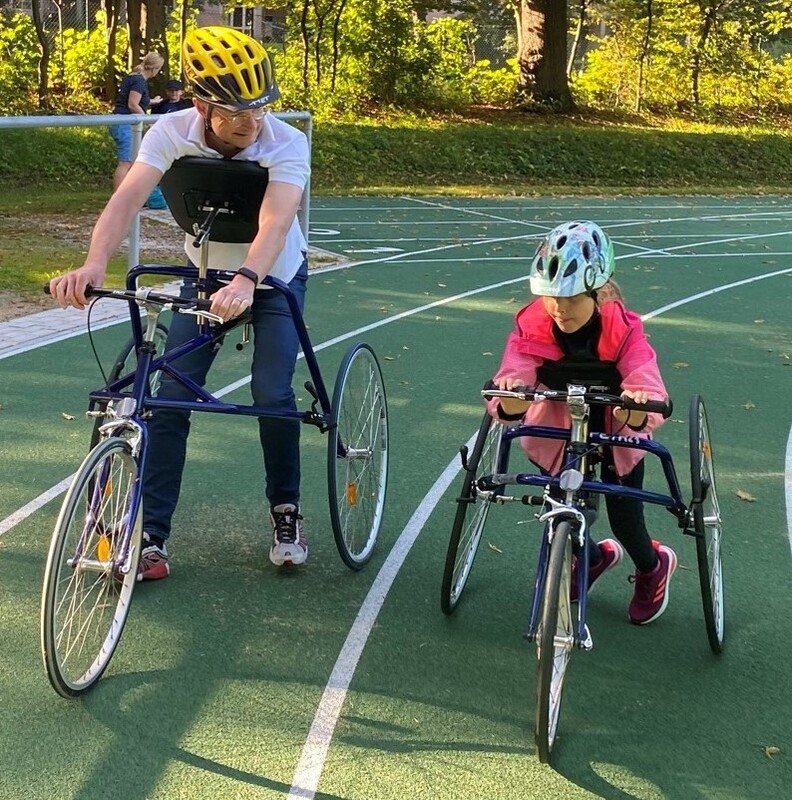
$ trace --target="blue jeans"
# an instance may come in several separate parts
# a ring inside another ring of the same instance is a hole
[[[255,405],[296,410],[295,396],[291,385],[299,348],[299,342],[285,296],[276,290],[256,290],[251,311],[254,346],[251,373],[251,391]],[[149,442],[143,479],[143,528],[148,533],[165,539],[170,535],[172,517],[178,500],[186,454],[186,447],[190,426],[190,412],[158,408],[149,423]],[[270,506],[287,503],[299,504],[300,469],[300,422],[296,420],[260,417],[258,421],[265,472],[264,491]],[[174,365],[202,387],[219,348],[202,348],[179,359]],[[166,340],[169,349],[194,337],[198,331],[194,317],[175,314]],[[194,400],[191,392],[164,374],[158,394],[160,398]],[[307,275],[307,262],[303,263],[289,286],[303,312]],[[183,286],[182,296],[195,296],[194,284]]]
[[[117,158],[119,162],[132,162],[132,129],[131,125],[119,125],[117,126],[109,126],[108,130],[111,136],[115,140],[116,146]]]

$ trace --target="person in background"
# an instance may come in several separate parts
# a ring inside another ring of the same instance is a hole
[[[165,114],[192,108],[193,104],[191,100],[183,98],[184,86],[180,80],[172,79],[167,81],[165,88],[166,98],[152,107],[152,114],[157,115]],[[163,210],[167,208],[167,203],[158,185],[151,193],[145,204],[147,208],[154,210]]]
[[[127,115],[147,113],[149,105],[161,103],[161,97],[150,97],[147,81],[156,76],[162,68],[165,59],[158,53],[150,51],[122,82],[115,103],[113,114]],[[114,125],[109,128],[110,134],[116,143],[118,163],[113,176],[113,192],[117,189],[130,169],[132,162],[132,125]]]
[[[648,341],[639,316],[624,307],[620,291],[612,280],[615,264],[613,245],[605,232],[592,221],[575,221],[556,226],[538,245],[530,271],[530,291],[538,297],[517,313],[515,330],[509,335],[499,370],[492,381],[501,389],[509,390],[517,386],[538,386],[564,390],[594,368],[607,377],[609,391],[643,405],[650,399],[665,400],[667,395],[654,352]],[[678,563],[673,549],[653,539],[646,528],[642,501],[626,497],[605,495],[610,528],[616,538],[590,543],[589,587],[607,571],[619,565],[626,550],[634,565],[634,593],[628,609],[630,622],[641,625],[654,621],[665,611],[669,596],[669,583]],[[490,414],[504,425],[524,420],[526,424],[562,428],[571,426],[567,406],[552,402],[527,402],[510,398],[494,398],[487,403]],[[664,421],[661,415],[616,408],[607,416],[600,407],[592,410],[590,429],[645,438]],[[639,489],[643,486],[645,452],[635,449],[605,447],[602,456],[602,473],[608,481]],[[546,474],[556,474],[561,468],[562,442],[528,436],[520,440],[529,458]],[[573,557],[572,601],[577,600],[577,557]]]
[[[172,79],[167,81],[165,89],[166,94],[166,98],[159,103],[152,106],[152,114],[164,114],[191,108],[193,106],[191,99],[183,98],[184,86],[180,80]]]

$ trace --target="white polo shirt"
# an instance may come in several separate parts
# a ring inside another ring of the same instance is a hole
[[[269,170],[269,181],[282,181],[304,189],[310,174],[310,156],[306,137],[301,131],[269,114],[264,115],[261,131],[256,141],[232,158],[236,160],[254,161]],[[136,160],[154,167],[164,174],[175,160],[187,156],[193,156],[222,159],[221,155],[206,144],[204,135],[205,121],[194,108],[159,116],[144,137]],[[287,235],[284,246],[269,274],[286,282],[292,279],[302,263],[307,246],[296,216]],[[249,249],[248,244],[209,242],[209,266],[213,268],[235,270],[242,265]],[[198,264],[200,259],[199,250],[191,245],[195,236],[187,235],[185,239],[185,251],[194,264]]]

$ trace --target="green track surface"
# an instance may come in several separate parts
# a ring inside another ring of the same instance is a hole
[[[533,743],[536,652],[520,635],[527,620],[540,527],[525,508],[493,508],[462,603],[450,619],[439,612],[440,580],[461,475],[432,508],[426,494],[477,426],[483,408],[477,390],[494,372],[515,311],[530,298],[524,279],[390,322],[318,352],[329,392],[346,348],[361,338],[373,346],[383,366],[391,417],[391,471],[385,521],[373,560],[360,574],[345,569],[334,547],[327,508],[326,439],[312,427],[303,431],[303,510],[312,551],[306,568],[279,572],[270,566],[256,422],[207,414],[195,416],[182,495],[171,540],[172,578],[138,587],[122,641],[103,679],[83,700],[65,701],[52,692],[40,661],[38,623],[44,561],[61,496],[0,535],[0,799],[270,798],[288,795],[319,700],[366,594],[416,508],[432,511],[392,585],[360,658],[323,766],[317,798],[592,798],[658,800],[773,800],[787,796],[792,774],[792,702],[788,688],[790,548],[784,482],[792,372],[789,301],[792,284],[792,225],[787,198],[621,198],[607,199],[339,198],[313,201],[311,243],[339,253],[387,247],[402,249],[346,255],[369,263],[311,276],[306,319],[315,345],[430,303],[526,275],[537,236],[562,220],[592,217],[616,239],[618,278],[630,306],[644,315],[695,294],[788,268],[790,272],[701,297],[646,321],[676,410],[657,437],[672,451],[685,497],[690,493],[687,410],[691,393],[702,393],[708,409],[725,530],[726,650],[712,656],[705,635],[693,544],[663,509],[647,510],[652,534],[676,549],[680,563],[665,616],[643,629],[626,622],[629,568],[624,564],[593,590],[588,613],[595,649],[574,653],[567,681],[553,768],[538,764]],[[86,392],[102,383],[85,337],[79,336],[0,361],[0,523],[73,472],[85,453],[92,423],[84,418]],[[210,388],[218,389],[244,376],[250,352],[227,347],[210,374]],[[127,335],[125,325],[94,334],[106,365]],[[660,490],[659,469],[652,465],[647,485]],[[227,398],[247,403],[246,386]],[[594,533],[608,534],[604,515]],[[302,361],[296,387],[307,378]]]

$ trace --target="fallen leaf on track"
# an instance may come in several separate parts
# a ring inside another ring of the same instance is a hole
[[[772,758],[780,752],[780,748],[775,746],[763,746],[762,749],[764,755],[768,758]]]
[[[734,491],[738,498],[747,502],[755,502],[756,498],[746,491],[739,489]]]
[[[500,554],[502,554],[503,551],[496,546],[491,543],[488,543],[488,548]]]
[[[675,368],[685,368],[689,366],[689,363],[685,362],[677,362],[672,365]]]
[[[74,420],[75,418],[74,416],[65,412],[60,412],[62,413],[62,417],[67,420]]]

